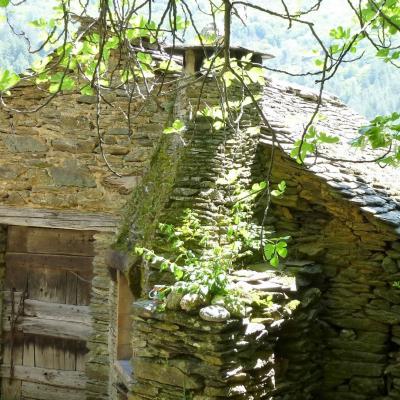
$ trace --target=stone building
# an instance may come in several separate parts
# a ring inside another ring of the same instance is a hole
[[[12,107],[26,109],[22,114],[6,108],[0,109],[0,241],[1,313],[2,319],[1,398],[5,400],[110,399],[272,399],[381,400],[400,399],[400,292],[394,285],[400,278],[400,231],[399,184],[395,171],[369,163],[349,163],[373,157],[366,151],[357,153],[348,143],[365,121],[333,97],[324,96],[317,128],[342,138],[341,144],[320,149],[320,157],[308,166],[300,166],[287,154],[315,108],[317,96],[310,91],[270,80],[260,90],[264,121],[253,107],[244,107],[239,130],[214,130],[206,118],[191,115],[201,91],[206,104],[218,104],[219,92],[211,77],[198,78],[200,52],[195,48],[179,50],[189,84],[179,89],[179,97],[167,90],[156,98],[134,101],[131,112],[136,115],[128,129],[124,112],[128,101],[123,91],[110,92],[102,106],[99,130],[96,125],[96,98],[68,92],[58,97],[37,112],[29,112],[44,100],[44,93],[27,84],[13,88]],[[189,206],[211,227],[228,212],[229,185],[218,182],[233,169],[239,171],[237,180],[244,188],[271,175],[271,182],[287,181],[285,196],[274,198],[265,219],[266,198],[254,206],[254,220],[283,236],[290,235],[288,259],[280,272],[258,262],[233,273],[233,278],[270,301],[254,304],[252,315],[215,322],[181,310],[159,312],[156,303],[148,298],[149,290],[168,279],[155,267],[133,256],[136,240],[152,241],[159,221],[175,219]],[[185,121],[188,128],[183,135],[163,135],[163,129],[177,117]],[[253,62],[260,62],[262,54],[254,54]],[[240,57],[246,49],[233,49]],[[120,176],[113,174],[104,159]],[[281,147],[271,146],[278,139]]]

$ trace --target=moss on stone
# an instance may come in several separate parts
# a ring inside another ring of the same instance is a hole
[[[173,136],[164,136],[161,140],[159,145],[150,163],[149,169],[142,182],[133,193],[131,200],[127,202],[122,225],[116,244],[117,248],[130,252],[133,250],[133,246],[138,242],[143,244],[148,243],[151,239],[158,225],[160,215],[166,202],[168,201],[176,176],[175,172],[180,158],[181,146],[177,145],[176,140]]]

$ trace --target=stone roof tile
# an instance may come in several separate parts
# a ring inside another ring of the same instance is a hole
[[[383,168],[375,162],[365,162],[377,158],[380,154],[369,149],[358,149],[351,146],[351,142],[356,138],[360,127],[367,124],[367,120],[356,113],[333,96],[324,95],[319,114],[323,117],[314,124],[318,131],[323,131],[327,134],[340,137],[340,143],[332,145],[322,145],[317,148],[320,156],[316,161],[314,156],[306,161],[307,168],[346,198],[359,206],[365,212],[372,214],[376,218],[395,227],[400,234],[400,174],[398,170],[389,166]],[[310,89],[280,81],[269,80],[265,86],[263,96],[262,107],[273,131],[285,152],[289,154],[294,142],[300,138],[315,109],[318,95]],[[264,126],[262,130],[262,144],[271,145],[272,135],[269,129]]]

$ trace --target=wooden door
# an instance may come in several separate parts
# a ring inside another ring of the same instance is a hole
[[[93,232],[55,229],[10,226],[8,230],[2,337],[3,338],[1,371],[2,381],[0,399],[8,400],[83,400],[86,380],[84,371],[87,352],[86,342],[91,330],[89,307],[92,273],[93,249]]]

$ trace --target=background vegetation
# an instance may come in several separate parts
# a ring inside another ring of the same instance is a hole
[[[369,118],[373,118],[377,115],[387,114],[400,109],[400,71],[387,64],[383,60],[376,57],[374,52],[369,51],[361,60],[341,66],[336,76],[326,84],[327,91],[335,95],[363,115]],[[287,23],[280,23],[275,17],[268,18],[265,14],[249,11],[248,15],[242,16],[245,23],[236,19],[233,32],[233,43],[240,45],[265,51],[274,55],[275,59],[268,61],[268,66],[279,68],[285,68],[295,72],[310,70],[315,59],[315,55],[311,52],[316,46],[306,29],[300,29],[296,26],[289,30]],[[29,67],[35,58],[28,52],[26,40],[13,34],[6,22],[3,14],[0,24],[0,69],[11,69],[18,73]],[[315,14],[314,21],[317,29],[323,38],[329,38],[330,29],[341,25],[348,26],[352,24],[352,15],[345,0],[323,0],[320,11]],[[23,32],[29,36],[33,44],[40,40],[40,31],[27,22],[43,17],[49,17],[52,13],[51,1],[43,8],[43,2],[31,0],[9,12],[9,17],[13,24],[19,29],[18,34]],[[279,79],[287,80],[310,87],[314,86],[313,78],[283,76],[279,74]],[[156,12],[165,9],[165,0],[157,0],[153,7]],[[194,16],[200,21],[204,20],[204,26],[209,22],[204,19],[204,15],[197,9],[193,9]],[[186,36],[188,42],[193,40],[194,34],[189,30]],[[197,2],[200,8],[209,0],[201,0]],[[293,0],[290,3],[301,3]],[[280,6],[280,1],[275,2]]]

